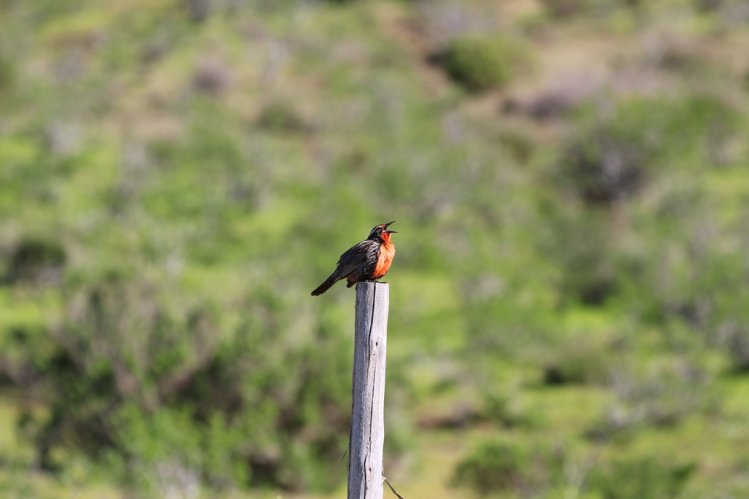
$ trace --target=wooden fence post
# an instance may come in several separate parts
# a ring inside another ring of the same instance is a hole
[[[384,436],[384,406],[387,326],[389,303],[389,287],[388,283],[370,282],[359,282],[356,289],[356,307],[353,376],[352,424],[351,428],[348,485],[348,499],[381,499],[383,495],[383,474],[382,467]]]

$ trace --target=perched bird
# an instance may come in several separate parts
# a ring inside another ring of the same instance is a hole
[[[387,228],[396,221],[386,223],[375,226],[371,231],[367,239],[353,246],[341,255],[335,271],[311,293],[314,297],[326,291],[338,281],[345,278],[348,282],[346,287],[351,287],[356,283],[362,281],[377,280],[386,275],[392,263],[395,253],[395,246],[391,240],[390,234],[398,233]]]

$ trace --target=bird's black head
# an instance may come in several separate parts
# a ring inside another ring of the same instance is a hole
[[[367,240],[385,241],[389,240],[389,235],[393,233],[397,233],[397,231],[388,230],[388,226],[396,222],[392,221],[387,223],[378,225],[373,228],[370,233]]]

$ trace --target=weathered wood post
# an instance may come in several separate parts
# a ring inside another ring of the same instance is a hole
[[[382,469],[384,434],[384,405],[385,383],[387,327],[389,303],[389,287],[388,283],[370,282],[359,282],[356,289],[356,307],[353,376],[352,424],[351,428],[348,485],[348,499],[381,499],[383,495],[383,473]]]

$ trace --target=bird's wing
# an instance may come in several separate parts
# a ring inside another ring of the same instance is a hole
[[[340,256],[337,266],[336,273],[340,278],[348,276],[354,273],[361,274],[365,273],[368,266],[376,264],[377,258],[377,253],[379,250],[379,245],[376,241],[365,240],[352,247]]]

